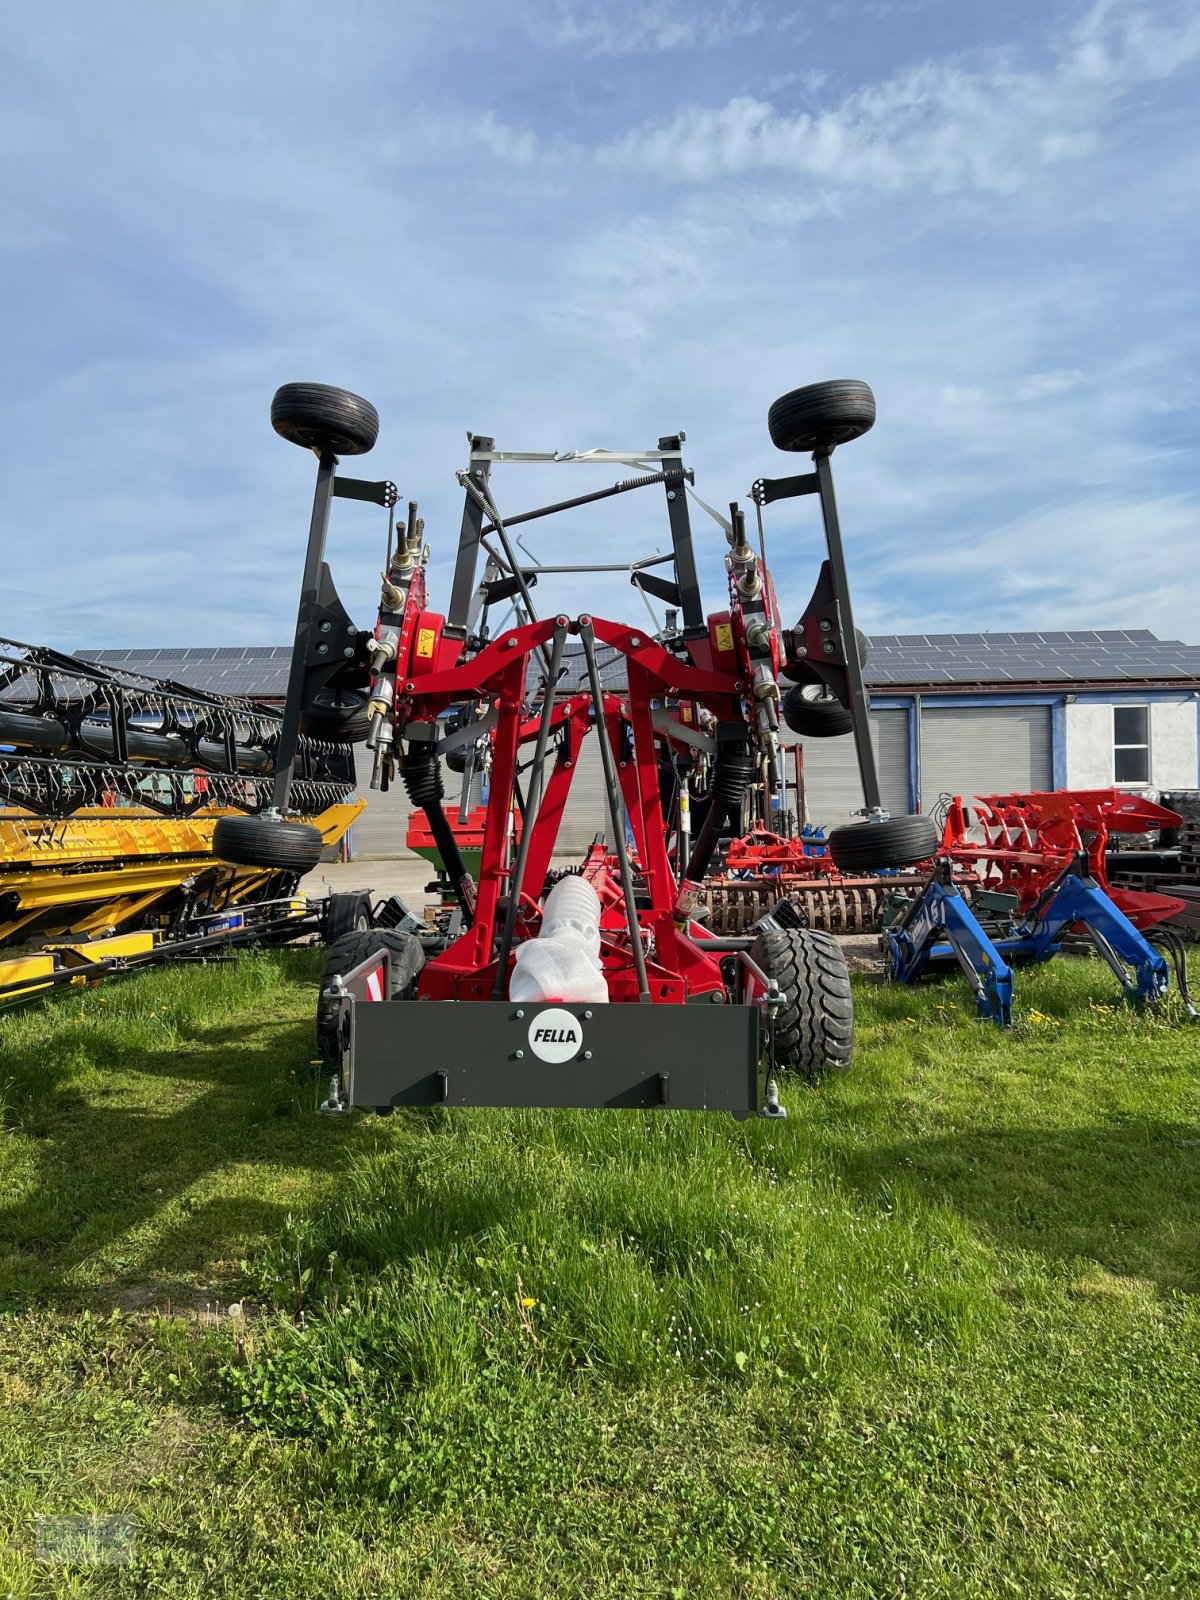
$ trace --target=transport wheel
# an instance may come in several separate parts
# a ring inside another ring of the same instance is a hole
[[[312,703],[302,712],[300,730],[306,737],[318,740],[351,743],[359,743],[365,740],[369,731],[368,695],[365,691],[334,687],[320,690]]]
[[[215,825],[212,844],[213,854],[220,859],[235,864],[305,872],[318,864],[325,843],[320,831],[314,825],[264,816],[222,816]]]
[[[869,871],[882,868],[910,866],[928,859],[936,853],[941,841],[941,834],[931,817],[925,815],[896,816],[885,820],[843,825],[833,829],[828,836],[828,850],[836,866],[842,871],[861,870]]]
[[[416,936],[380,929],[370,929],[347,932],[330,944],[318,995],[316,1026],[319,1052],[324,1060],[333,1064],[340,1055],[338,1032],[339,1005],[324,995],[334,975],[343,976],[352,971],[381,949],[387,949],[391,956],[389,1000],[409,997],[414,982],[424,964],[424,951]]]
[[[794,685],[784,697],[781,706],[781,714],[788,728],[798,736],[819,738],[840,736],[853,732],[852,714],[835,696],[824,694],[814,686]]]
[[[376,409],[366,400],[345,390],[321,384],[291,383],[278,388],[271,404],[271,424],[280,436],[304,448],[348,456],[364,454],[371,450],[378,436],[379,418]]]
[[[324,940],[327,945],[332,945],[345,935],[365,932],[371,929],[371,898],[369,892],[332,893],[328,902],[324,926]]]
[[[831,934],[808,929],[766,930],[758,934],[750,956],[779,986],[785,998],[775,1014],[775,1061],[779,1067],[812,1077],[825,1072],[848,1072],[853,1052],[853,1007],[849,974],[843,950]]]
[[[869,386],[860,380],[834,380],[798,388],[777,399],[768,412],[768,428],[773,444],[782,451],[807,453],[849,442],[866,433],[874,424],[876,417],[875,399]]]

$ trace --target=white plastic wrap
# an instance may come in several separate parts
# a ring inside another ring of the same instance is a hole
[[[550,892],[544,905],[542,928],[538,937],[518,945],[508,992],[511,1000],[539,1003],[556,1000],[595,1003],[608,1001],[608,993],[600,962],[600,901],[592,885],[576,875],[563,878]]]

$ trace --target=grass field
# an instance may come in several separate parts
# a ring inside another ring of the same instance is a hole
[[[1117,1006],[1104,968],[1067,960],[1019,977],[1020,1025],[1011,1036],[974,1021],[961,983],[910,993],[858,979],[859,1054],[851,1077],[789,1092],[784,1125],[670,1114],[484,1112],[319,1119],[309,1020],[318,957],[305,952],[247,957],[237,965],[149,974],[0,1018],[0,1406],[1,1596],[589,1596],[1200,1596],[1200,1030]],[[34,1552],[38,1516],[118,1514],[133,1531],[129,1565],[52,1565]]]

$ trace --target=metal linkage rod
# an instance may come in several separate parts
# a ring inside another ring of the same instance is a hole
[[[535,575],[560,574],[601,573],[608,572],[635,573],[650,567],[675,560],[672,552],[630,563],[608,563],[561,565],[531,564],[525,566],[524,571]],[[494,554],[486,545],[489,554]]]
[[[587,666],[614,843],[617,852],[626,916],[637,980],[639,1001],[649,1003],[651,999],[636,907],[632,874],[625,842],[622,798],[604,710],[604,701],[591,618],[586,615],[579,619],[579,634]]]
[[[512,527],[565,510],[572,509],[618,495],[640,487],[687,478],[688,482],[694,482],[694,473],[689,471],[654,472],[620,482],[608,488],[558,502],[508,518],[506,522],[506,527]],[[496,530],[499,524],[494,522],[480,530],[485,534]]]
[[[477,485],[468,473],[460,471],[457,475],[462,485],[492,519],[492,529],[500,539],[510,572],[517,581],[529,621],[534,622],[539,620],[524,574],[518,562],[503,521],[488,488]],[[550,662],[544,646],[537,646],[545,669],[549,672]]]
[[[503,999],[506,986],[508,962],[514,938],[527,859],[534,833],[542,796],[544,766],[554,709],[555,693],[568,631],[567,617],[559,616],[556,620],[552,643],[549,673],[544,689],[542,706],[529,783],[528,798],[517,856],[508,888],[508,906],[500,945],[493,999]]]

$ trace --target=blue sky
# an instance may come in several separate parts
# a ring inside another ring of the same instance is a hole
[[[191,6],[65,4],[9,8],[3,35],[3,402],[4,564],[0,633],[59,646],[280,643],[290,636],[312,473],[308,459],[272,435],[266,415],[274,387],[293,378],[342,384],[372,398],[384,419],[379,445],[360,467],[421,501],[434,551],[433,597],[447,600],[466,428],[492,433],[509,449],[643,448],[683,427],[700,494],[718,506],[795,465],[768,443],[765,412],[778,393],[822,377],[865,377],[879,399],[876,430],[835,457],[859,621],[870,631],[1140,626],[1200,643],[1194,579],[1200,531],[1197,461],[1200,10],[1171,0],[981,6],[933,0],[816,3],[526,0],[507,6],[264,0]],[[604,548],[612,560],[648,553],[666,534],[660,497],[646,490],[529,539],[543,560]],[[362,626],[373,617],[384,527],[367,507],[338,506],[329,551],[344,600]],[[786,611],[800,612],[820,549],[813,501],[768,512],[769,552]],[[496,479],[504,510],[610,481],[582,467]],[[630,619],[642,613],[625,584],[560,588],[557,604]],[[706,596],[720,599],[722,538],[709,524],[700,537]]]

